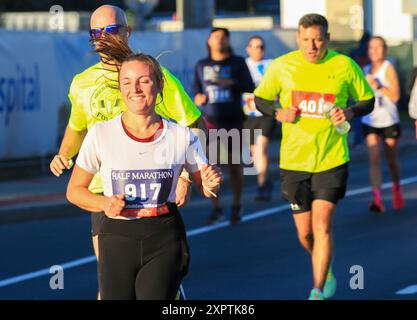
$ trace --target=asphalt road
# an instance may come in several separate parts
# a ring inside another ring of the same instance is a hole
[[[230,226],[225,222],[213,228],[204,228],[204,221],[211,208],[210,201],[195,196],[188,206],[181,210],[187,227],[192,258],[189,273],[183,283],[188,299],[267,299],[306,299],[312,286],[311,267],[309,257],[299,246],[289,208],[280,197],[278,181],[276,182],[273,201],[266,203],[257,203],[253,200],[255,193],[255,177],[246,177],[243,200],[245,220],[237,226]],[[364,157],[351,163],[347,198],[341,201],[336,213],[334,231],[336,253],[334,265],[334,271],[339,284],[335,299],[417,299],[417,290],[410,286],[417,285],[417,168],[416,164],[417,150],[411,149],[401,155],[402,178],[407,179],[403,188],[407,207],[399,213],[392,210],[390,186],[382,191],[387,211],[383,214],[368,213],[367,207],[371,197],[368,187],[368,168]],[[81,213],[77,208],[49,207],[45,209],[45,218],[0,225],[0,299],[95,299],[97,291],[96,264],[91,257],[90,222],[89,215]],[[52,265],[64,265],[64,289],[50,289],[50,280],[53,275],[48,272]],[[359,266],[363,272],[363,289],[352,289],[350,283],[357,273],[350,273],[352,266]],[[231,199],[227,183],[224,189],[224,201],[227,215]],[[278,171],[275,164],[270,177],[277,181]],[[384,165],[384,182],[391,180]],[[68,211],[60,217],[60,212],[56,212],[56,218],[50,218],[56,210]],[[398,291],[406,288],[411,294],[399,295]],[[6,214],[20,214],[12,211]]]

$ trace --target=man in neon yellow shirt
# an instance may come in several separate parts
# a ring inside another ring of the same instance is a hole
[[[118,87],[118,75],[116,66],[102,56],[100,62],[88,68],[74,77],[70,88],[69,97],[72,105],[70,119],[59,151],[50,164],[51,171],[57,176],[61,175],[64,169],[71,169],[71,160],[78,152],[88,130],[97,122],[110,120],[126,109]],[[163,68],[165,80],[163,92],[163,101],[156,106],[156,112],[167,119],[173,120],[182,125],[192,127],[198,127],[204,130],[205,124],[201,117],[201,113],[184,90],[181,84],[167,69]],[[121,8],[104,4],[93,12],[90,22],[90,35],[92,40],[100,38],[104,33],[112,34],[127,43],[132,29],[128,27],[125,14]],[[104,214],[92,214],[92,231],[94,251],[98,259],[98,235]],[[190,191],[187,179],[180,179],[177,188],[177,205],[182,206],[187,202]],[[96,175],[90,185],[89,190],[95,193],[103,193],[100,176]],[[162,101],[159,95],[157,102]]]
[[[331,264],[333,252],[332,221],[338,200],[344,197],[347,182],[349,157],[346,134],[339,134],[336,128],[344,122],[371,112],[374,104],[373,92],[367,83],[360,68],[348,57],[327,49],[330,38],[327,19],[319,14],[308,14],[300,19],[297,35],[298,50],[291,52],[276,59],[271,63],[258,87],[254,92],[256,106],[262,113],[272,115],[282,123],[282,138],[280,156],[280,169],[281,185],[283,196],[291,205],[299,239],[303,247],[312,255],[313,289],[310,294],[310,299],[327,299],[335,295],[336,281],[331,269]],[[278,97],[282,107],[276,111],[274,107],[274,100]],[[324,112],[326,103],[336,106],[328,113]],[[354,106],[347,107],[349,96],[357,102]]]

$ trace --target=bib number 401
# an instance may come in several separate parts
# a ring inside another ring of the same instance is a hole
[[[325,118],[325,114],[324,107],[325,103],[328,102],[334,103],[335,99],[335,95],[328,93],[311,92],[299,91],[292,91],[292,101],[293,105],[297,107],[300,111],[300,115],[303,117],[318,118]]]
[[[317,100],[319,101],[313,100],[302,100],[298,107],[301,111],[302,113],[307,114],[322,116],[324,115],[323,108],[325,101],[323,98],[321,98]]]

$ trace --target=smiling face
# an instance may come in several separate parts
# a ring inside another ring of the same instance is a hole
[[[139,115],[147,115],[154,112],[157,95],[161,89],[161,84],[158,84],[154,73],[151,67],[147,63],[136,60],[132,60],[122,64],[119,77],[120,90],[124,101],[129,111],[134,114]]]
[[[299,27],[297,34],[297,43],[302,54],[305,59],[311,63],[317,63],[324,58],[327,52],[327,46],[330,39],[329,35],[322,26],[314,26],[305,28],[302,26]]]
[[[369,43],[368,48],[368,54],[370,61],[374,63],[384,61],[386,56],[386,49],[385,44],[383,40],[379,38],[372,38]]]

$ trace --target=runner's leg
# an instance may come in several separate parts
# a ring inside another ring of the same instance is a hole
[[[314,288],[324,289],[323,288],[331,261],[333,253],[333,249],[332,226],[333,214],[336,208],[334,203],[324,200],[316,200],[313,201],[312,208],[312,224],[314,243],[312,253],[313,277],[313,282]]]
[[[266,182],[267,178],[267,173],[269,162],[268,164],[267,149],[269,139],[268,137],[261,135],[260,134],[257,138],[256,143],[253,149],[253,154],[255,166],[258,173],[258,185],[260,186],[264,186]]]
[[[140,300],[174,300],[176,296],[183,278],[184,277],[182,253],[183,247],[181,243],[182,239],[163,246],[159,252],[152,255],[155,256],[143,265],[137,274],[135,285],[136,291],[136,298]]]
[[[95,257],[96,255],[97,262],[98,264],[99,258],[99,250],[98,239],[98,235],[94,235],[93,237],[92,235],[92,241]],[[101,300],[100,290],[99,289],[97,296],[97,300]]]
[[[400,183],[400,169],[399,164],[397,158],[397,138],[387,138],[384,140],[385,148],[385,153],[388,161],[388,165],[391,173],[393,183],[392,190],[393,200],[393,208],[396,210],[401,210],[404,206],[404,199],[401,188]]]
[[[380,147],[381,139],[377,134],[371,133],[366,136],[366,142],[368,149],[369,162],[370,170],[369,169],[370,180],[372,188],[380,188],[382,183],[382,178],[380,166],[381,155],[380,152]]]
[[[116,234],[99,234],[99,244],[100,258],[99,262],[100,282],[100,289],[102,300],[136,300],[135,289],[135,281],[137,273],[140,267],[140,260],[141,252],[140,241],[127,237]]]
[[[228,167],[229,167],[230,177],[230,184],[232,189],[233,195],[233,201],[232,205],[237,207],[241,205],[241,195],[243,187],[243,169],[241,165],[239,164],[229,164]]]
[[[311,211],[307,211],[309,212],[297,213],[293,214],[294,221],[296,226],[298,238],[303,248],[311,255],[312,253],[314,241],[313,235]]]
[[[400,179],[400,169],[399,164],[397,158],[397,139],[393,138],[386,138],[384,141],[385,148],[385,152],[392,179],[393,183],[398,183]]]

